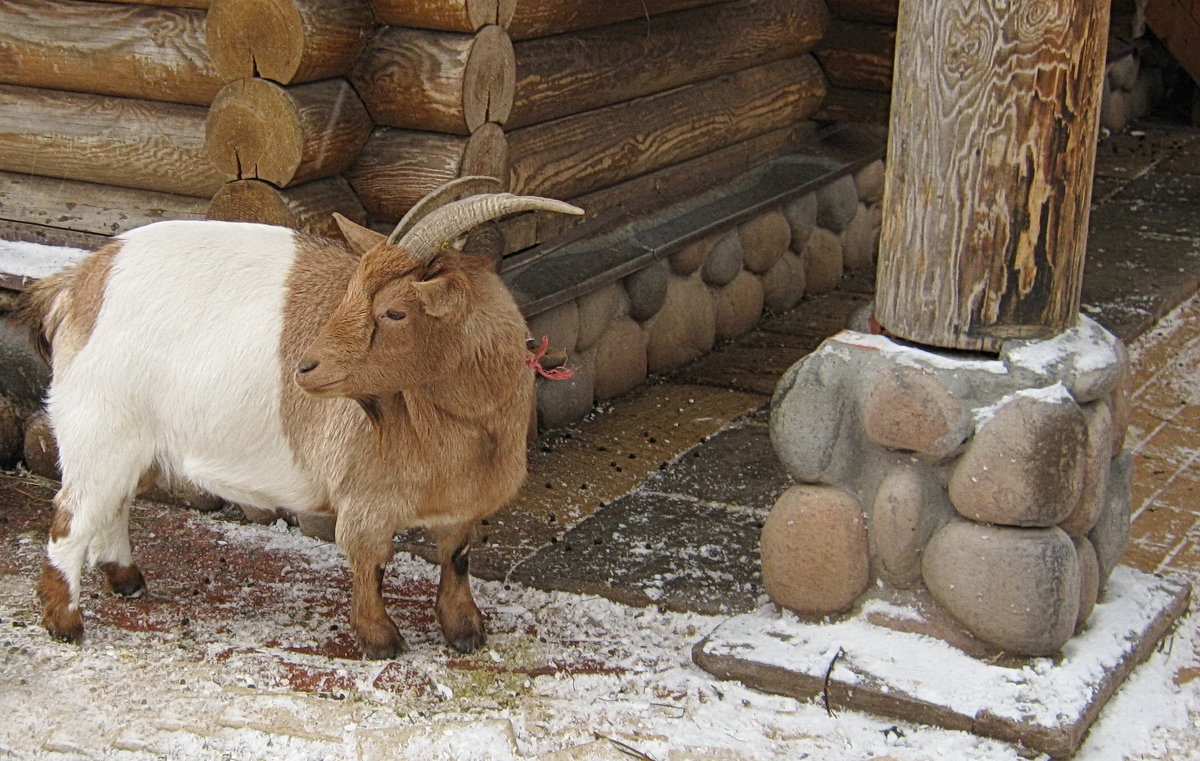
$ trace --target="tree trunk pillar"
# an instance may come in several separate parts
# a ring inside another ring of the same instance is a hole
[[[1003,340],[1047,338],[1075,324],[1079,308],[1110,4],[1091,0],[901,0],[888,148],[887,181],[877,280],[876,319],[887,332],[910,341],[944,348],[997,351]]]

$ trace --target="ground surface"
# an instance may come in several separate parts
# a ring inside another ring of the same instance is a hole
[[[765,408],[777,377],[867,300],[852,288],[764,322],[760,330],[665,381],[642,388],[569,433],[545,440],[532,458],[530,481],[514,507],[484,526],[476,594],[490,619],[490,646],[473,656],[457,656],[442,643],[429,607],[436,584],[433,566],[406,553],[393,561],[385,588],[391,612],[407,635],[413,652],[392,662],[360,661],[347,631],[347,570],[337,549],[284,526],[244,526],[231,513],[206,516],[142,502],[134,507],[133,542],[152,593],[138,602],[110,598],[95,575],[86,580],[88,641],[82,648],[50,642],[38,625],[34,585],[49,515],[50,485],[19,474],[0,477],[0,716],[0,758],[256,759],[657,759],[1017,759],[1018,748],[966,735],[844,711],[830,717],[821,705],[762,695],[699,671],[690,660],[691,647],[734,612],[757,609],[770,616],[756,576],[758,526],[785,479],[765,448]],[[1084,309],[1123,337],[1137,335],[1200,285],[1200,219],[1195,202],[1200,175],[1200,132],[1152,129],[1111,139],[1101,147]],[[1133,344],[1137,376],[1130,443],[1136,458],[1133,540],[1125,561],[1136,567],[1200,583],[1200,446],[1200,303],[1191,301]],[[1200,616],[1193,614],[1131,679],[1105,711],[1079,755],[1085,759],[1200,758],[1194,728],[1200,717]]]

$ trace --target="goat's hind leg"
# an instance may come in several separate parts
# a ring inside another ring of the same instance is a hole
[[[473,534],[473,523],[462,523],[429,530],[436,540],[440,569],[440,579],[435,608],[437,617],[447,641],[457,650],[464,653],[474,652],[486,643],[486,631],[483,617],[474,600],[470,586],[469,571],[469,556]]]
[[[91,562],[97,566],[104,576],[110,590],[117,596],[129,599],[141,598],[145,592],[145,581],[143,575],[133,562],[129,539],[128,529],[130,505],[126,499],[115,516],[111,517],[107,525],[96,534],[90,545],[89,551]]]

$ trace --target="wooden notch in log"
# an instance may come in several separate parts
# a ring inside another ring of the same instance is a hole
[[[213,198],[207,212],[207,218],[231,221],[255,222],[285,226],[312,234],[336,237],[340,235],[332,217],[334,211],[360,224],[366,224],[367,214],[344,178],[336,176],[285,189],[281,189],[260,180],[239,180],[223,185]]]
[[[811,55],[804,55],[600,109],[509,132],[510,178],[514,192],[570,198],[635,177],[804,120],[814,114],[825,94],[825,83],[819,67]]]
[[[296,84],[345,75],[362,51],[374,23],[366,0],[212,0],[207,18],[206,34],[208,49],[217,70],[226,81],[258,76],[283,84]]]
[[[487,25],[473,35],[390,27],[375,37],[349,75],[376,122],[382,125],[468,135],[488,121],[504,125],[512,108],[516,69],[513,46],[504,30],[498,25]]]
[[[1079,310],[1109,12],[1109,3],[1089,0],[943,0],[937,3],[905,3],[898,28],[896,74],[893,92],[875,318],[888,331],[907,340],[946,348],[995,351],[1006,338],[1047,338],[1075,323]]]
[[[196,106],[0,85],[0,170],[48,176],[185,195],[209,197],[223,184],[209,159],[204,143],[204,125],[207,109]]]
[[[512,114],[506,125],[509,129],[530,125],[659,92],[808,52],[820,42],[829,20],[823,0],[742,0],[521,42],[516,45],[517,79]]]
[[[232,81],[221,90],[208,113],[206,124],[206,144],[209,157],[226,180],[263,179],[279,187],[286,187],[341,173],[356,159],[372,129],[371,119],[355,92],[345,80],[337,79],[286,87],[260,77]]]
[[[179,219],[203,219],[208,205],[208,199],[24,174],[0,171],[0,215],[6,220],[91,234],[114,235],[152,222]]]
[[[345,174],[374,222],[395,222],[414,204],[428,193],[448,181],[461,176],[476,175],[498,177],[504,184],[508,176],[508,147],[505,134],[499,125],[488,123],[467,137],[454,135],[386,128],[376,129],[355,164]]]
[[[197,10],[59,0],[5,0],[0,3],[0,83],[200,105],[209,104],[222,83],[208,55],[204,35],[205,12]]]
[[[857,22],[835,21],[829,25],[828,33],[815,53],[825,72],[831,86],[890,93],[891,87],[895,46],[895,27]]]

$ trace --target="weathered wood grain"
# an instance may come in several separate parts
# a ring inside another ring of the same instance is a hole
[[[332,217],[332,212],[337,212],[360,224],[365,224],[367,216],[351,188],[341,176],[323,179],[282,190],[260,180],[239,180],[223,185],[213,198],[207,210],[207,218],[234,221],[246,221],[285,226],[313,234],[340,237]]]
[[[349,75],[376,122],[383,125],[467,135],[487,122],[505,123],[512,108],[516,66],[512,44],[504,30],[496,25],[487,25],[474,35],[403,28],[387,28],[374,38]]]
[[[204,34],[205,13],[201,10],[63,0],[5,0],[0,3],[0,83],[78,91],[200,105],[209,104],[222,83],[208,55]]]
[[[226,180],[263,179],[279,187],[294,185],[340,173],[356,159],[372,129],[371,119],[355,92],[344,79],[335,79],[285,87],[260,77],[232,81],[221,90],[209,111],[206,124],[206,144],[209,157]]]
[[[807,119],[818,108],[825,92],[825,81],[812,55],[804,55],[615,105],[512,131],[508,136],[512,187],[514,191],[566,198],[578,196]]]
[[[428,193],[448,181],[464,175],[496,176],[503,182],[507,176],[508,147],[505,135],[497,125],[487,124],[469,136],[387,128],[376,128],[357,161],[346,171],[346,176],[374,223],[394,223],[414,204]]]
[[[834,18],[840,19],[871,22],[888,24],[894,26],[897,19],[899,0],[828,0],[829,9]]]
[[[516,11],[507,26],[510,36],[515,40],[528,39],[636,19],[647,20],[659,14],[711,4],[720,0],[605,0],[601,2],[581,2],[577,0],[541,0],[534,2],[527,1],[517,3]]]
[[[211,0],[94,0],[100,2],[128,4],[139,4],[166,7],[172,7],[202,9],[208,9]]]
[[[828,32],[815,52],[831,86],[890,93],[895,49],[895,30],[894,26],[834,20],[829,26]]]
[[[0,172],[0,219],[91,234],[113,235],[156,221],[180,219],[203,219],[208,205],[208,199],[24,174]]]
[[[849,122],[884,126],[888,124],[890,104],[890,94],[885,92],[830,87],[820,108],[814,115],[814,119],[836,122]]]
[[[1046,337],[1072,324],[1077,318],[1086,238],[1109,4],[1080,0],[944,0],[938,3],[907,3],[901,9],[891,123],[875,316],[886,329],[905,339],[943,347],[993,351],[1005,337]]]
[[[55,177],[193,196],[210,197],[222,183],[207,154],[204,143],[205,107],[0,85],[0,170]]]
[[[374,23],[367,0],[212,0],[207,16],[206,35],[208,49],[218,72],[226,80],[260,76],[284,84],[296,84],[344,75],[349,70],[362,51]]]
[[[380,21],[391,26],[470,33],[492,24],[507,27],[517,6],[517,0],[370,0],[373,11]]]
[[[808,52],[822,39],[829,18],[822,0],[740,0],[731,2],[521,42],[516,45],[516,89],[513,111],[505,126],[513,128],[534,124],[716,77]]]

